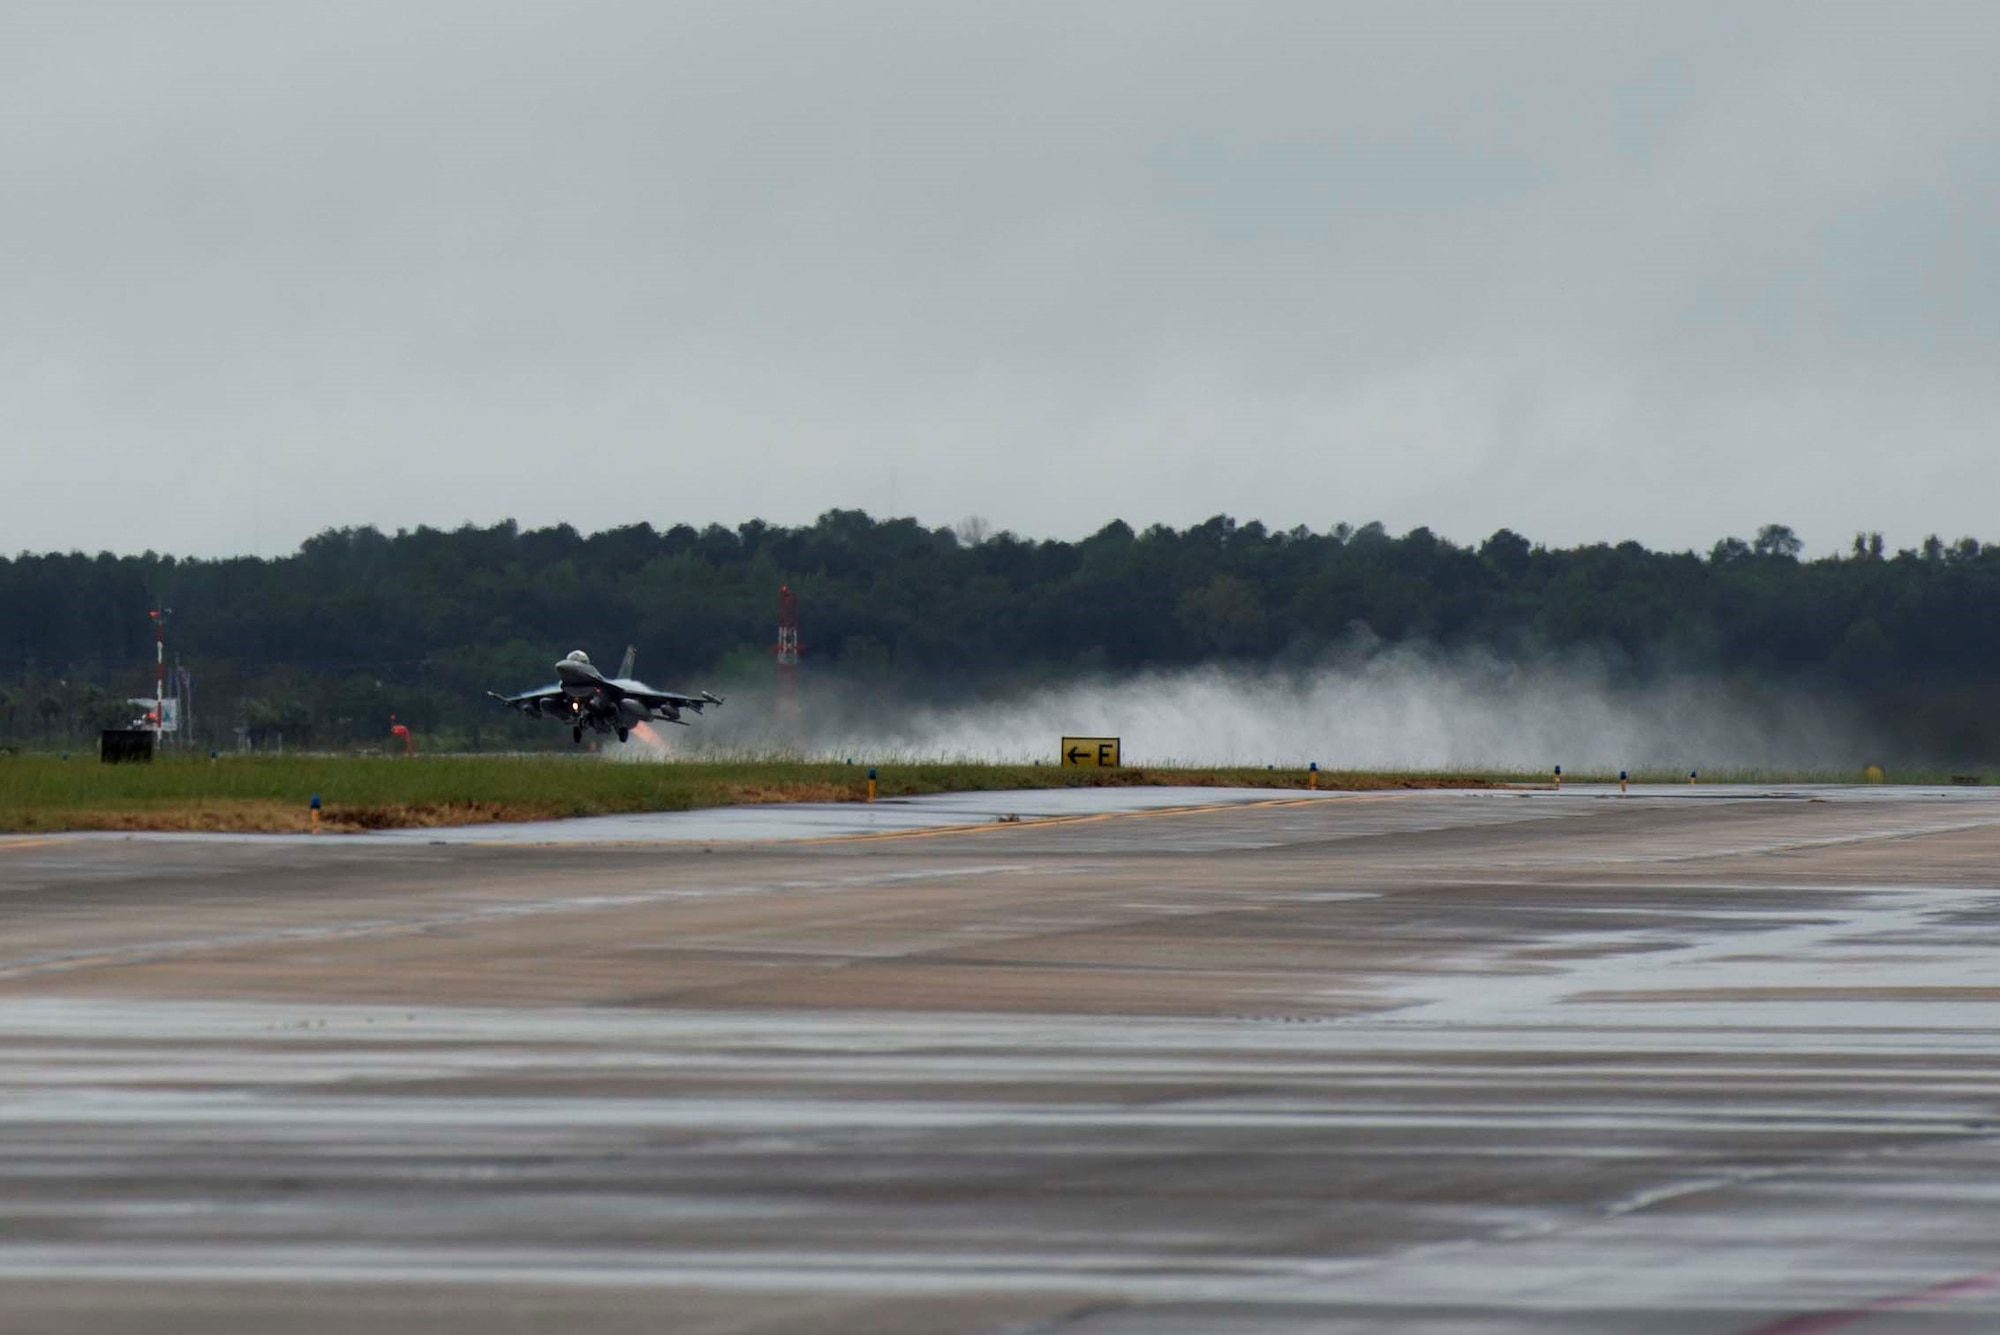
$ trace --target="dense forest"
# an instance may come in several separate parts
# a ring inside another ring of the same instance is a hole
[[[1220,516],[1183,530],[1112,523],[1080,542],[1042,541],[831,511],[809,526],[624,527],[586,536],[569,527],[326,531],[280,559],[49,554],[0,559],[0,746],[75,746],[131,716],[123,697],[151,692],[154,650],[150,608],[169,607],[168,648],[191,678],[195,744],[379,745],[393,712],[440,746],[554,745],[559,738],[496,707],[482,692],[542,684],[559,653],[582,646],[608,665],[628,642],[640,648],[639,675],[661,685],[753,690],[769,682],[777,589],[787,583],[800,594],[807,674],[867,681],[916,698],[1016,689],[1080,674],[1116,674],[1222,660],[1302,670],[1377,646],[1414,643],[1525,659],[1587,650],[1634,683],[1687,674],[1823,693],[1856,707],[1937,759],[2000,759],[2000,548],[1970,539],[1893,552],[1867,533],[1840,556],[1803,561],[1799,538],[1779,524],[1701,553],[1652,551],[1634,542],[1552,549],[1507,530],[1465,547],[1420,528],[1394,537],[1378,525],[1278,531]]]

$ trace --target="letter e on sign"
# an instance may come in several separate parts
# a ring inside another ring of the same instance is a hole
[[[1082,737],[1066,736],[1061,739],[1060,764],[1064,768],[1115,768],[1121,765],[1120,739],[1115,737]]]

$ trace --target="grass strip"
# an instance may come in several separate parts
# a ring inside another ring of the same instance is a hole
[[[330,830],[405,828],[681,810],[753,803],[863,801],[867,795],[867,765],[785,760],[707,760],[616,764],[596,757],[484,756],[402,758],[313,756],[199,758],[164,757],[149,765],[101,765],[95,759],[29,755],[0,759],[0,833],[36,833],[80,830],[294,832],[310,829],[309,800],[321,796],[323,825]],[[1076,787],[1179,786],[1304,789],[1308,774],[1299,768],[1150,766],[1098,771],[1016,764],[916,762],[877,765],[879,796]],[[1321,788],[1358,790],[1488,786],[1527,778],[1521,775],[1325,772],[1318,777]]]
[[[287,756],[163,757],[148,765],[103,765],[93,757],[0,753],[0,834],[85,830],[295,832],[310,829],[309,799],[320,795],[324,827],[334,831],[441,826],[691,809],[752,803],[862,801],[868,765],[777,757],[702,758],[622,763],[594,755]],[[1305,769],[1165,764],[1092,771],[1039,765],[897,758],[877,764],[879,795],[886,798],[936,793],[1109,786],[1168,786],[1303,789],[1309,780]],[[1321,789],[1355,791],[1549,784],[1547,774],[1500,771],[1325,771],[1317,777]],[[1732,770],[1701,774],[1704,784],[1853,783],[1863,776],[1843,771]],[[1899,783],[1989,782],[1991,775],[1912,772],[1893,775]],[[1631,774],[1634,784],[1686,783],[1686,773],[1646,770]],[[1571,771],[1565,784],[1612,783],[1617,773]]]

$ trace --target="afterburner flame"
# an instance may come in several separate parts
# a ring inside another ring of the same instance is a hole
[[[623,759],[638,760],[654,760],[671,758],[675,752],[674,746],[648,723],[643,721],[634,725],[629,732],[629,740],[626,744],[606,753]]]

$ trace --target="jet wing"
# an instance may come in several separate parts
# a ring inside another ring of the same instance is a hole
[[[504,696],[492,691],[486,693],[491,697],[532,717],[543,712],[543,703],[563,700],[567,693],[559,683],[512,696]]]
[[[640,681],[629,679],[615,679],[606,683],[615,688],[624,697],[639,701],[650,709],[665,707],[675,710],[690,709],[699,714],[708,704],[720,705],[724,701],[706,690],[696,697],[653,688]]]

